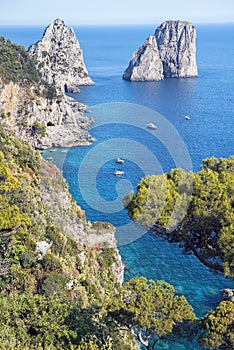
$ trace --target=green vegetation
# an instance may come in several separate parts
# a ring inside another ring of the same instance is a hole
[[[0,126],[0,337],[0,350],[49,349],[106,350],[133,350],[139,347],[137,342],[149,349],[156,349],[160,340],[175,337],[199,337],[200,343],[212,349],[234,349],[233,303],[226,301],[221,303],[201,320],[197,321],[191,306],[183,296],[176,295],[173,287],[164,281],[149,281],[142,277],[130,280],[121,288],[115,281],[112,266],[115,261],[115,251],[107,245],[101,249],[86,249],[74,240],[71,227],[77,219],[81,225],[87,225],[84,214],[67,192],[67,186],[56,168],[42,160],[40,154],[19,140],[6,135]],[[157,233],[162,234],[172,242],[180,242],[186,254],[192,251],[204,264],[224,272],[229,276],[234,276],[234,195],[234,157],[228,159],[206,159],[197,174],[187,174],[179,168],[169,174],[147,177],[139,183],[137,195],[132,193],[125,199],[130,216],[138,223],[151,227]],[[40,106],[42,97],[61,103],[61,96],[57,96],[54,87],[43,81],[33,61],[22,47],[0,37],[0,78],[2,84],[16,83],[23,87],[26,96],[18,112],[18,118],[24,115],[23,126],[27,128],[29,109],[36,97],[36,105]],[[44,138],[47,128],[36,121],[30,130]],[[98,231],[113,229],[109,223],[97,222],[92,227]],[[44,254],[39,254],[37,247],[41,241],[53,244]],[[3,110],[1,114],[3,121],[12,117],[11,112]],[[179,223],[180,211],[186,214]]]
[[[39,121],[35,121],[32,126],[32,129],[33,133],[38,134],[42,137],[45,137],[46,135],[46,126],[42,125]]]
[[[37,96],[42,96],[47,98],[51,100],[57,97],[56,89],[53,86],[42,80],[40,72],[37,69],[34,61],[25,50],[24,46],[20,46],[15,44],[1,36],[0,39],[0,77],[4,85],[11,82],[16,83],[24,87],[35,86],[34,90]]]
[[[201,327],[203,331],[200,341],[211,349],[221,349],[230,350],[234,349],[234,303],[229,301],[222,301],[217,307],[216,309],[212,311],[207,315],[204,318],[201,322]]]
[[[148,281],[143,277],[130,280],[121,288],[115,281],[111,266],[115,260],[115,252],[107,245],[101,249],[86,249],[67,234],[61,223],[64,217],[72,216],[84,222],[84,215],[80,208],[71,200],[70,208],[64,211],[55,195],[67,190],[67,186],[56,168],[42,160],[40,154],[17,139],[5,135],[4,131],[0,127],[0,310],[1,314],[0,325],[0,349],[24,349],[133,350],[137,348],[136,342],[140,342],[148,349],[156,349],[159,340],[174,337],[200,336],[200,342],[211,348],[220,349],[231,349],[233,342],[233,303],[223,302],[202,320],[197,321],[192,309],[184,297],[176,295],[173,287],[164,281]],[[52,242],[52,246],[43,255],[39,255],[36,248],[39,241]],[[97,228],[111,228],[104,223],[96,223]]]
[[[36,69],[34,61],[30,58],[28,54],[25,50],[23,46],[21,46],[14,44],[9,40],[5,40],[5,38],[1,36],[0,39],[0,75],[2,79],[5,84],[9,83],[10,81],[21,84],[26,87],[28,83],[32,84],[39,83],[41,77],[39,71]]]
[[[134,335],[135,338],[149,350],[153,350],[160,339],[166,339],[166,337],[172,333],[174,328],[179,325],[184,327],[196,319],[196,318],[191,307],[183,296],[175,296],[174,288],[169,284],[164,281],[148,281],[143,277],[135,278],[127,282],[122,289],[113,301],[112,310],[112,316],[122,329],[124,329]]]
[[[186,173],[181,169],[177,169],[173,170],[168,174],[149,176],[143,179],[138,186],[136,194],[130,193],[125,199],[125,203],[130,217],[137,223],[151,228],[153,232],[164,236],[171,242],[179,242],[184,249],[185,254],[193,252],[196,257],[208,267],[224,272],[226,276],[234,277],[234,161],[234,157],[218,160],[214,157],[209,159],[204,160],[199,173]],[[180,217],[181,212],[185,215]]]
[[[54,199],[53,204],[56,210],[51,211],[51,202],[46,200],[43,194],[57,190],[52,186],[58,185],[58,191],[66,191],[65,183],[62,188],[58,183],[63,182],[57,170],[50,164],[46,167],[39,153],[35,151],[29,146],[14,138],[5,135],[4,131],[0,128],[0,310],[4,315],[0,321],[0,349],[83,349],[87,348],[102,349],[112,349],[116,344],[119,349],[131,349],[133,345],[131,338],[114,331],[114,325],[108,328],[103,320],[106,315],[112,292],[118,288],[111,267],[115,259],[114,251],[109,248],[86,250],[63,231],[59,225],[56,215],[64,216],[63,208],[59,208],[59,203]],[[43,256],[39,256],[36,250],[37,242],[42,241],[52,242],[52,246]],[[84,221],[83,214],[71,200],[71,208],[65,213]],[[84,259],[82,263],[79,254],[83,254]]]

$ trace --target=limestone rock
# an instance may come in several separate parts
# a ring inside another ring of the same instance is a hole
[[[195,77],[198,75],[196,61],[196,32],[194,27],[190,22],[184,21],[171,21],[171,20],[163,23],[157,28],[154,35],[149,37],[143,45],[136,51],[135,51],[127,69],[126,69],[122,79],[134,81],[147,81],[160,80],[164,78],[172,78],[176,77],[180,78],[189,77]]]
[[[8,84],[0,86],[0,123],[4,126],[5,130],[33,146],[37,148],[44,149],[52,147],[68,147],[76,145],[85,145],[90,144],[91,136],[88,131],[89,125],[93,122],[91,118],[87,118],[84,113],[86,110],[86,106],[65,95],[61,95],[59,99],[48,100],[46,97],[39,97],[35,94],[33,85],[30,89],[24,88],[12,82]],[[45,135],[35,132],[34,125],[39,122],[45,130]]]
[[[233,302],[234,302],[234,289],[230,289],[226,288],[228,289],[223,289],[222,292],[222,300],[227,300]]]
[[[155,35],[159,50],[163,66],[164,77],[195,77],[199,74],[197,73],[196,58],[196,32],[194,26],[190,23],[186,21],[166,21],[159,26],[155,31]]]
[[[121,256],[118,249],[116,247],[115,252],[115,257],[116,257],[115,261],[112,266],[112,270],[116,278],[117,282],[118,282],[122,285],[124,281],[124,267]]]
[[[30,46],[28,51],[31,56],[35,56],[37,60],[37,67],[41,72],[43,77],[48,83],[53,84],[59,89],[66,92],[76,92],[80,90],[76,86],[83,85],[92,85],[93,83],[88,74],[83,58],[82,50],[73,29],[71,27],[69,30],[62,19],[57,19],[47,27],[41,40]]]
[[[139,81],[150,81],[159,80],[163,79],[163,66],[161,61],[159,52],[155,36],[150,36],[140,48],[136,51],[134,53],[131,61],[122,78],[126,80]]]
[[[51,247],[53,244],[52,240],[50,243],[49,243],[45,241],[40,241],[36,243],[36,253],[38,254],[38,258],[40,259],[44,258],[43,257]]]

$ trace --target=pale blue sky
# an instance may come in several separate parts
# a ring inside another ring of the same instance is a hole
[[[168,19],[182,19],[189,20],[196,23],[209,22],[234,22],[234,0],[138,0],[75,0],[0,0],[0,25],[7,24],[47,24],[56,18],[62,18],[68,24],[78,25],[89,24],[152,24],[161,22]]]

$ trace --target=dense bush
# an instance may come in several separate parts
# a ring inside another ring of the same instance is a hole
[[[55,88],[42,79],[39,70],[37,70],[34,59],[29,56],[24,47],[15,44],[1,36],[0,39],[0,77],[3,83],[6,84],[11,82],[16,83],[20,85],[25,87],[32,86],[36,86],[34,91],[37,92],[37,96],[43,96],[51,100],[57,97]],[[40,89],[40,84],[44,88]]]
[[[197,258],[204,264],[209,267],[225,273],[227,276],[234,277],[234,200],[234,158],[233,156],[228,159],[220,159],[212,158],[204,160],[199,173],[187,173],[181,169],[174,169],[168,174],[148,176],[142,179],[138,186],[136,194],[131,193],[125,199],[130,217],[137,223],[150,227],[154,233],[163,235],[172,242],[179,242],[184,249],[185,253],[194,253]],[[180,218],[181,212],[185,214]]]

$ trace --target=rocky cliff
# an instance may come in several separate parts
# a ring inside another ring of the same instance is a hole
[[[73,145],[87,145],[91,139],[88,128],[92,120],[84,115],[85,109],[84,105],[67,96],[56,96],[52,99],[36,95],[34,86],[26,88],[12,82],[6,84],[2,84],[0,79],[0,122],[8,132],[37,148],[44,149],[52,147],[69,147]]]
[[[85,214],[79,206],[78,207],[68,190],[65,181],[61,175],[59,170],[52,164],[42,160],[39,173],[40,177],[40,192],[41,196],[40,201],[45,205],[46,214],[56,225],[60,232],[73,238],[77,242],[88,250],[95,249],[101,251],[107,247],[111,249],[115,258],[111,268],[117,281],[122,284],[124,279],[124,266],[122,262],[121,257],[117,248],[117,242],[115,236],[115,227],[110,224],[98,222],[93,224],[88,223],[85,218]]]
[[[30,46],[28,51],[31,56],[36,58],[37,66],[41,73],[43,78],[50,84],[53,84],[62,91],[78,92],[77,86],[82,85],[92,85],[93,83],[88,74],[83,58],[82,50],[73,29],[72,28],[68,29],[65,24],[61,19],[57,19],[47,27],[41,40]]]
[[[135,51],[129,64],[123,75],[123,79],[135,81],[156,81],[165,78],[174,78],[195,77],[198,75],[196,61],[196,32],[194,26],[190,23],[186,21],[171,21],[171,20],[163,23],[157,28],[154,35],[149,37],[143,45],[136,51]]]
[[[0,44],[0,122],[9,133],[13,133],[20,138],[34,147],[41,148],[48,148],[53,146],[64,147],[69,147],[73,145],[90,143],[91,137],[88,132],[88,127],[92,120],[85,116],[86,106],[65,95],[64,91],[61,91],[61,86],[63,79],[69,79],[71,85],[71,74],[62,77],[58,67],[59,72],[57,78],[54,70],[53,62],[56,60],[53,56],[46,55],[47,65],[48,81],[53,75],[57,83],[58,87],[45,81],[36,67],[34,60],[29,55],[22,46],[18,46],[1,37]],[[74,60],[74,49],[68,45],[67,52]],[[56,43],[58,40],[58,33],[53,31],[56,51]],[[70,36],[75,40],[74,33]],[[81,72],[83,72],[82,63],[81,61]],[[89,82],[89,78],[83,80]],[[50,37],[52,43],[54,38]],[[81,81],[78,74],[79,79],[75,82]],[[48,70],[51,65],[52,70]]]
[[[155,36],[150,36],[140,48],[136,51],[134,53],[131,61],[123,76],[124,80],[140,81],[163,80],[163,65],[161,60],[159,51]]]

